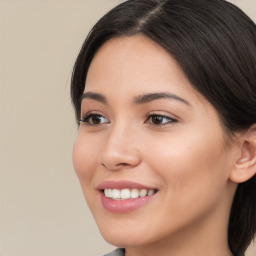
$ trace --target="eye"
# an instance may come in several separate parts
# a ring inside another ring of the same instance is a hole
[[[102,124],[109,123],[109,120],[103,116],[99,114],[95,114],[91,113],[92,114],[88,114],[79,120],[81,124],[82,123],[86,123],[84,124],[94,126]]]
[[[152,114],[148,115],[146,122],[150,123],[151,125],[160,126],[165,125],[170,123],[174,123],[177,122],[177,119],[172,118],[164,115],[156,114]]]

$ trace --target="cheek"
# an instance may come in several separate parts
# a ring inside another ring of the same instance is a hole
[[[97,148],[93,147],[93,143],[90,142],[90,138],[84,138],[79,133],[78,135],[74,145],[73,152],[73,162],[76,173],[83,188],[91,187],[87,185],[89,184],[87,183],[91,183],[95,168],[95,166],[97,163],[97,158],[98,152]]]
[[[179,228],[179,225],[186,225],[199,220],[210,213],[215,211],[217,205],[222,203],[225,200],[223,196],[226,188],[227,178],[225,173],[227,165],[225,158],[225,150],[224,150],[221,137],[202,139],[201,135],[194,132],[193,136],[176,136],[154,141],[154,145],[157,150],[152,151],[145,147],[144,149],[147,156],[147,165],[151,167],[157,175],[157,180],[162,179],[160,191],[161,195],[161,205],[165,205],[165,210],[157,212],[158,218],[166,220],[167,233],[169,227]],[[170,212],[172,217],[170,219]]]
[[[147,150],[148,158],[149,163],[162,179],[169,193],[179,194],[179,198],[184,197],[184,201],[180,200],[180,202],[184,202],[186,198],[191,200],[193,196],[194,198],[200,195],[202,198],[204,193],[208,194],[211,193],[215,195],[217,194],[218,189],[223,189],[228,178],[227,157],[222,135],[215,132],[215,136],[204,134],[198,130],[181,133],[171,136],[168,135],[164,138],[158,139],[154,142],[156,150],[154,152]]]

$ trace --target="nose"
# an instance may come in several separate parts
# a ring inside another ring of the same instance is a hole
[[[102,149],[99,155],[99,163],[107,169],[110,170],[115,171],[123,169],[133,168],[137,166],[141,162],[140,151],[139,153],[136,137],[136,132],[131,130],[127,127],[117,127],[109,131],[106,139],[103,143]]]

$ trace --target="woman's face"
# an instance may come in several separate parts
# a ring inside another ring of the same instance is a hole
[[[109,242],[118,246],[142,246],[167,241],[190,234],[204,235],[208,232],[215,233],[227,229],[227,222],[234,189],[230,189],[229,174],[237,154],[234,148],[226,145],[222,128],[215,110],[211,104],[195,91],[174,59],[160,46],[143,36],[113,38],[105,43],[97,53],[90,66],[87,77],[81,108],[81,123],[74,147],[73,158],[75,169],[79,178],[86,200],[104,238]]]

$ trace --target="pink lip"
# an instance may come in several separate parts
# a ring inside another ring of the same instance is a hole
[[[130,189],[134,188],[141,189],[148,189],[146,190],[155,189],[135,182],[125,181],[105,181],[101,183],[96,188],[100,190],[101,201],[104,208],[108,211],[112,213],[124,213],[132,211],[148,203],[157,194],[154,194],[150,196],[141,197],[132,199],[118,200],[114,200],[105,196],[102,190],[107,189],[115,189],[113,188],[119,189],[123,189],[127,188]]]

